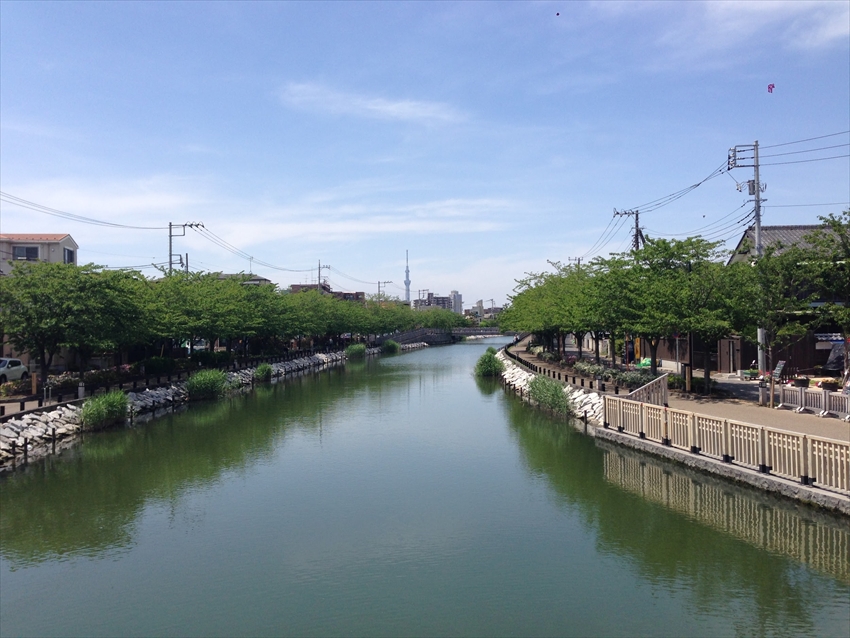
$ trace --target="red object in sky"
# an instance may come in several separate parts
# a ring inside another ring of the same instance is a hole
[[[774,87],[775,89],[775,84],[771,83],[767,86],[768,93],[773,93]]]

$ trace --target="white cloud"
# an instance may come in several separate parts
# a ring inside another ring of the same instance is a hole
[[[295,108],[362,117],[428,123],[448,123],[463,119],[463,115],[450,106],[439,102],[422,101],[406,99],[389,100],[385,98],[337,91],[315,83],[290,83],[280,90],[280,98],[285,105]]]
[[[765,50],[785,49],[795,51],[814,51],[847,42],[850,37],[850,3],[827,0],[814,0],[809,2],[729,0],[723,1],[677,3],[663,2],[607,2],[593,3],[596,14],[605,20],[631,23],[636,36],[654,43],[655,53],[650,54],[650,68],[661,69],[686,67],[692,70],[701,67],[720,68],[739,63],[742,53],[751,59]],[[646,45],[634,45],[640,49]]]

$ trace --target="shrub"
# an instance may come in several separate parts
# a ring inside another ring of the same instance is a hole
[[[539,405],[548,409],[560,415],[569,416],[573,414],[573,409],[564,391],[564,387],[556,381],[547,377],[538,375],[533,378],[529,384],[529,397]]]
[[[267,363],[262,363],[255,369],[254,374],[254,379],[259,381],[266,382],[270,381],[273,373],[273,369],[271,365]]]
[[[126,418],[128,403],[127,397],[122,391],[116,390],[90,398],[84,404],[81,411],[81,422],[84,429],[97,429],[112,425]]]
[[[186,388],[190,399],[204,399],[215,398],[223,394],[227,383],[227,376],[225,372],[213,369],[207,369],[198,372],[189,378],[186,384]]]
[[[167,374],[173,372],[176,366],[176,363],[174,359],[167,357],[154,356],[144,360],[139,363],[139,370],[141,370],[141,366],[144,366],[145,374],[152,375]]]
[[[500,375],[504,368],[503,363],[496,357],[494,353],[489,352],[485,352],[479,359],[476,364],[474,372],[477,377],[495,377]]]
[[[489,346],[486,350],[487,353],[495,355],[498,352],[496,348],[492,346]]]
[[[366,357],[366,345],[361,343],[349,345],[345,350],[345,354],[347,358],[352,359],[360,359]]]
[[[545,362],[551,362],[556,360],[556,356],[554,353],[546,351],[537,355],[539,359]]]
[[[385,354],[394,354],[400,352],[400,345],[396,342],[392,340],[388,340],[382,343],[382,352]]]

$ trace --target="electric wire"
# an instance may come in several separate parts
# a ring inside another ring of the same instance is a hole
[[[367,281],[353,277],[344,273],[331,265],[330,270],[333,272],[349,280],[368,285],[377,285],[378,281]]]
[[[748,205],[752,201],[746,201],[731,212],[707,225],[687,232],[679,233],[665,233],[647,228],[643,229],[658,237],[686,237],[699,235],[701,232],[706,231],[722,223],[727,219],[738,213],[741,209]]]
[[[850,157],[850,154],[842,154],[844,155],[839,155],[827,157],[810,159],[806,160],[800,160],[780,162],[766,163],[760,163],[761,166],[768,166],[779,165],[792,164],[805,163],[835,159],[842,158]]]
[[[806,153],[814,152],[822,150],[825,150],[850,146],[850,143],[845,143],[841,144],[803,150],[763,155],[760,155],[760,159],[766,158],[783,156]]]
[[[0,191],[0,201],[45,214],[87,224],[105,227],[138,230],[167,230],[168,226],[160,227],[128,225],[104,221],[67,212],[41,205],[15,196],[5,192]]]
[[[779,147],[801,143],[805,142],[833,137],[850,133],[850,129],[846,131],[843,131],[826,135],[809,138],[795,141],[777,144],[761,146],[759,147],[762,149],[774,148]]]
[[[850,205],[850,202],[835,202],[831,203],[805,204],[776,205],[762,205],[762,208],[774,208],[787,207],[791,208],[796,207],[812,207],[835,206],[841,206]]]

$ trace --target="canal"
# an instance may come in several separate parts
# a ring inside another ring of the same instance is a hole
[[[476,360],[492,339],[355,363],[259,388],[252,394],[203,405],[138,426],[89,436],[76,448],[0,476],[0,635],[146,635],[729,635],[850,636],[850,533],[847,521],[601,443],[505,394],[497,384],[477,381],[470,374]]]

